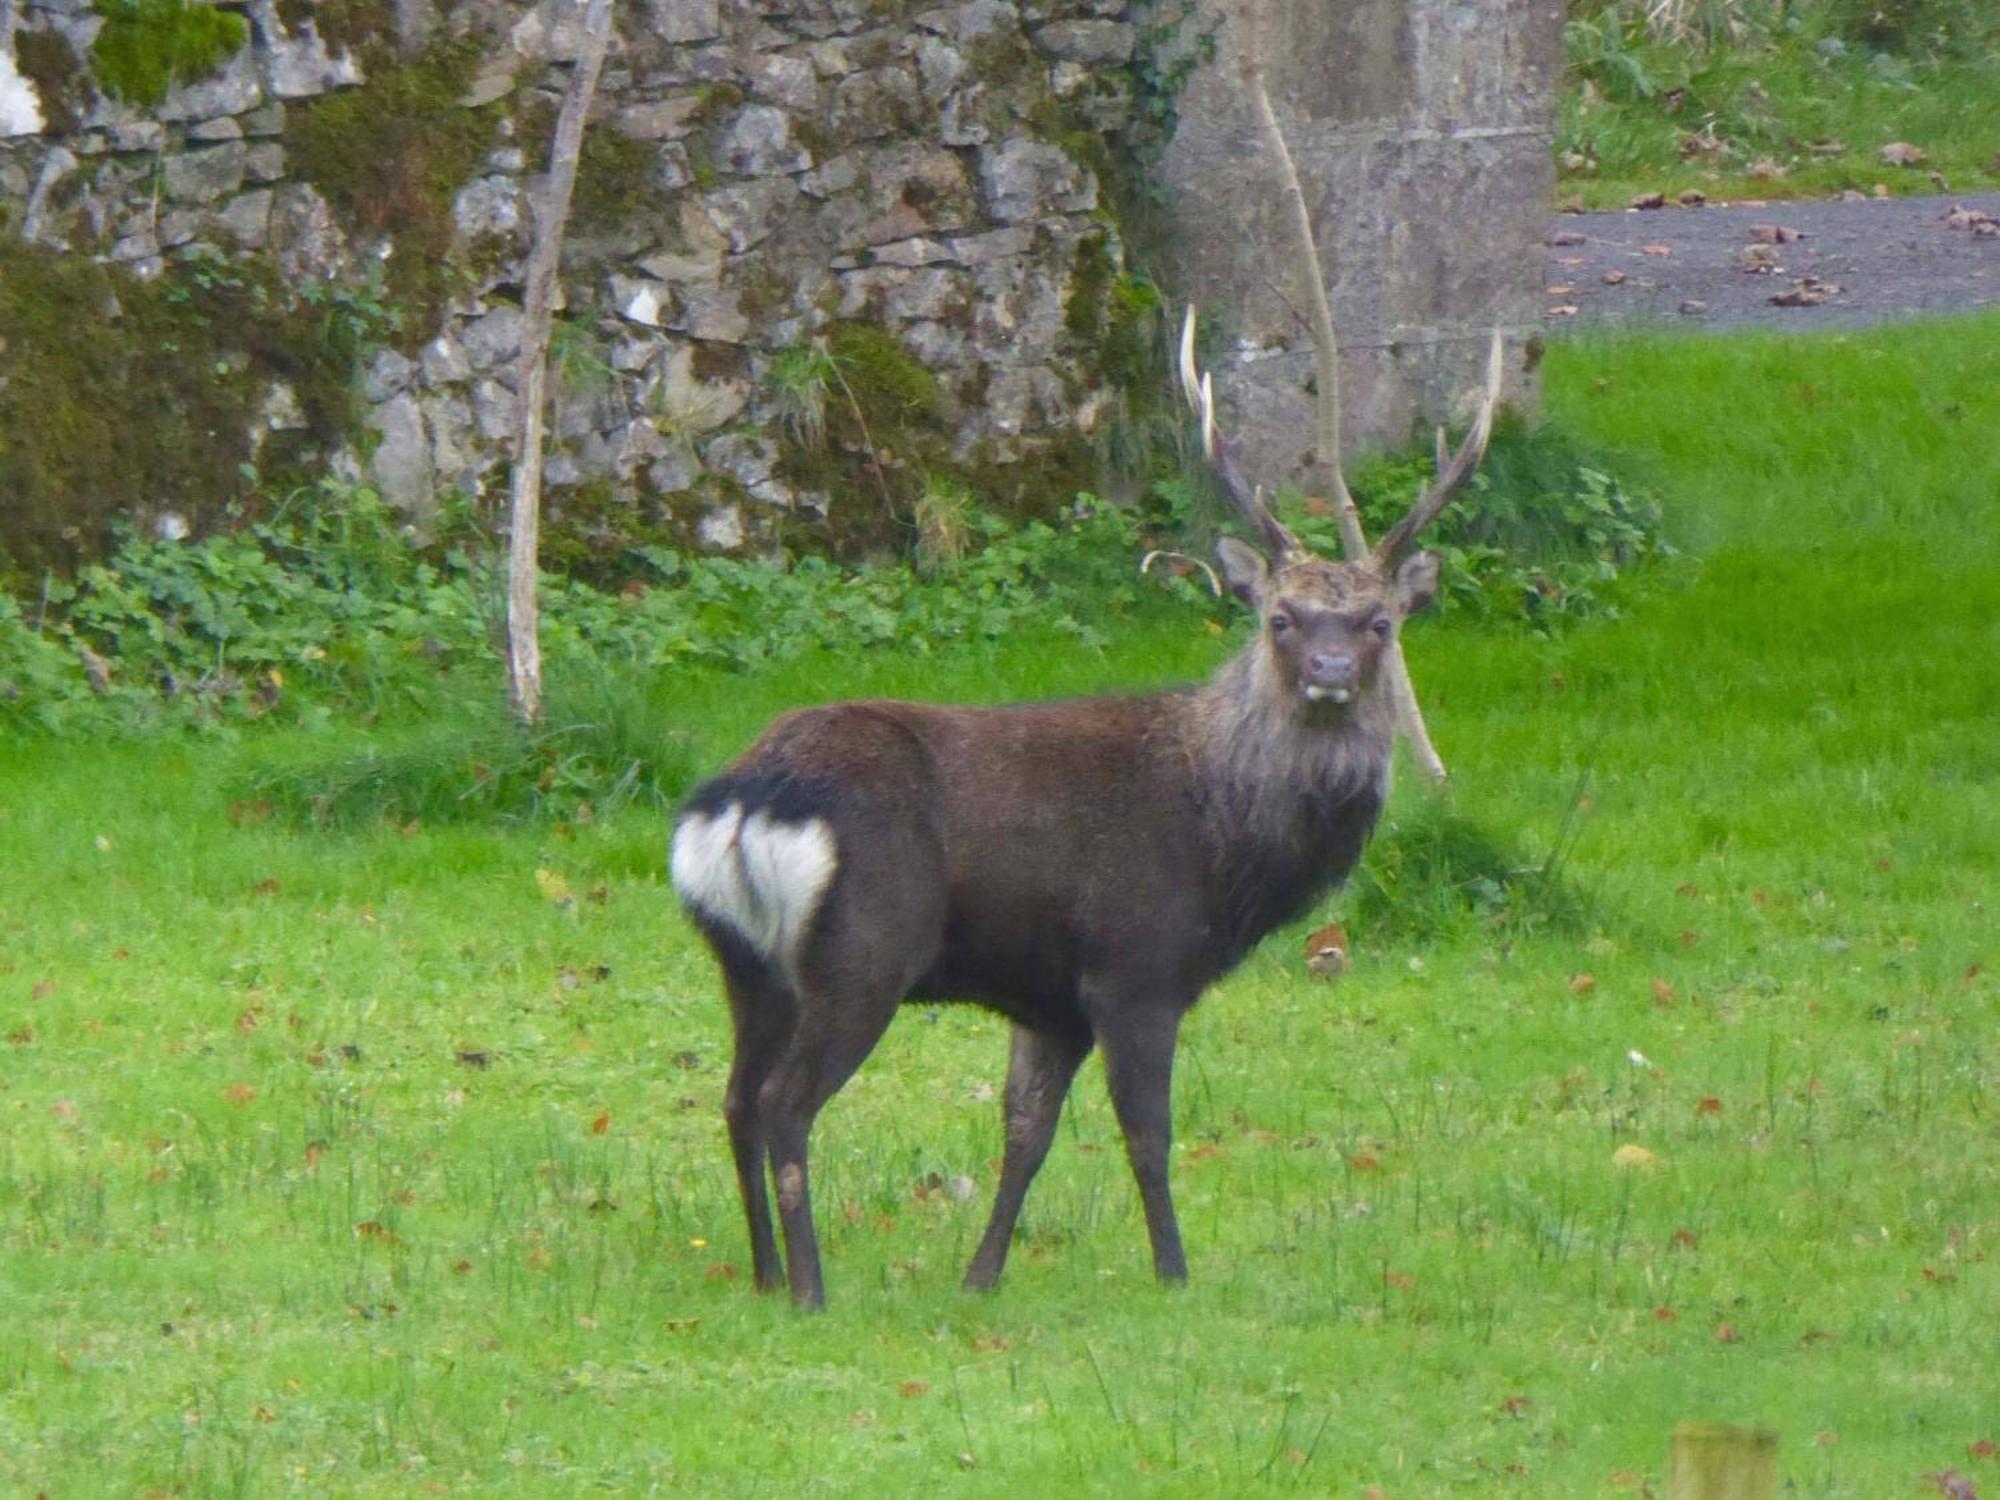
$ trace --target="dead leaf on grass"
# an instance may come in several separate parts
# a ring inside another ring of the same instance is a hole
[[[1909,142],[1895,141],[1880,147],[1879,156],[1884,165],[1903,167],[1919,165],[1928,160],[1927,152]]]
[[[1630,208],[1637,210],[1654,210],[1664,208],[1666,201],[1664,193],[1658,191],[1638,195],[1630,200]]]

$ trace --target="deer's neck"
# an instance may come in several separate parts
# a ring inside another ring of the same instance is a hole
[[[1188,699],[1188,735],[1229,933],[1245,949],[1270,929],[1298,915],[1351,871],[1387,797],[1394,711],[1379,683],[1341,715],[1321,714],[1291,699],[1255,644]]]
[[[1312,836],[1315,812],[1367,792],[1386,797],[1394,713],[1384,685],[1378,682],[1342,712],[1313,706],[1281,684],[1266,652],[1255,642],[1196,692],[1190,706],[1193,744],[1214,813],[1232,827],[1258,837],[1285,841]]]

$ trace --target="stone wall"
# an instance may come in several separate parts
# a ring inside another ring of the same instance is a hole
[[[549,487],[612,528],[737,547],[782,519],[904,512],[929,473],[957,473],[979,489],[1061,493],[1082,482],[1138,371],[1107,358],[1120,317],[1149,317],[1103,174],[1156,111],[1133,55],[1162,34],[1159,7],[1112,0],[627,0],[590,134],[567,251]],[[238,257],[270,267],[296,292],[343,287],[351,302],[403,315],[364,358],[352,437],[308,458],[361,478],[421,519],[449,492],[491,493],[504,483],[520,325],[520,276],[549,126],[579,34],[578,0],[430,9],[425,0],[246,0],[247,46],[143,110],[108,96],[89,68],[101,17],[87,0],[0,0],[18,59],[0,144],[0,215],[17,243],[111,262],[147,279]],[[1456,382],[1462,342],[1494,317],[1527,326],[1546,161],[1558,0],[1374,0],[1349,7],[1284,0],[1276,86],[1333,243],[1356,432],[1398,438]],[[1236,100],[1226,28],[1220,61],[1195,73],[1164,169],[1173,231],[1152,249],[1172,286],[1193,290],[1247,352],[1224,383],[1254,376],[1282,397],[1248,404],[1281,474],[1291,472],[1303,347],[1271,246],[1281,240]],[[301,418],[281,369],[245,410],[247,451]],[[445,112],[403,137],[389,127],[442,89]],[[352,151],[328,150],[325,126],[351,120]],[[175,496],[131,495],[140,512],[187,508]]]

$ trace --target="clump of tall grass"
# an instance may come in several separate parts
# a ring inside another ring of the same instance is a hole
[[[1433,795],[1399,808],[1384,821],[1341,899],[1341,911],[1357,937],[1370,946],[1422,945],[1484,933],[1506,940],[1582,932],[1595,914],[1593,901],[1566,874],[1567,857],[1574,840],[1575,818],[1570,818],[1548,854],[1531,858],[1514,839],[1493,832]]]
[[[542,723],[522,726],[495,700],[396,737],[324,758],[254,765],[242,785],[243,799],[290,823],[319,829],[480,821],[515,823],[550,817],[587,821],[636,805],[669,806],[693,780],[695,753],[669,695],[607,674],[553,687]]]

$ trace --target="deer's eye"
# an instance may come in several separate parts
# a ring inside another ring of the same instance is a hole
[[[1392,621],[1386,616],[1378,616],[1372,621],[1369,627],[1377,637],[1385,640],[1390,636],[1392,629]]]
[[[1282,635],[1291,628],[1293,623],[1289,617],[1281,612],[1272,616],[1269,623],[1269,628],[1274,635]]]

